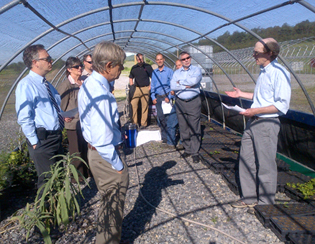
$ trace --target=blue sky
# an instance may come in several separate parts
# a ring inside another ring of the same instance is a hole
[[[141,18],[137,28],[138,32],[133,34],[134,38],[130,42],[131,47],[127,51],[133,51],[137,52],[137,48],[147,45],[152,51],[168,49],[173,45],[180,45],[182,41],[189,41],[226,23],[225,21],[201,10],[206,10],[233,20],[252,14],[285,2],[277,0],[267,0],[263,1],[253,0],[209,0],[205,1],[187,0],[177,0],[169,1],[169,4],[158,5],[156,4],[167,1],[149,1],[149,5],[144,6]],[[2,64],[28,43],[51,28],[28,9],[20,4],[0,16],[0,31],[1,35],[0,44],[0,64]],[[86,0],[81,2],[80,0],[56,0],[52,1],[42,0],[29,0],[30,5],[55,25],[59,24],[68,19],[92,10],[106,7],[107,1]],[[315,14],[298,3],[258,15],[240,22],[244,26],[249,29],[257,27],[265,28],[286,23],[293,25],[305,20],[315,21]],[[63,31],[73,33],[89,26],[103,23],[105,24],[77,34],[83,41],[88,40],[96,36],[106,35],[87,42],[87,46],[93,46],[101,40],[112,40],[111,25],[107,24],[110,19],[109,11],[105,10],[79,19],[61,27]],[[112,16],[114,21],[126,21],[114,23],[115,37],[123,42],[129,39],[123,39],[130,35],[136,24],[140,9],[140,5],[115,8],[120,4],[127,4],[135,0],[112,0],[113,7]],[[54,58],[58,58],[73,47],[80,43],[74,38],[70,38],[55,46],[50,52]],[[35,42],[44,44],[48,48],[66,35],[54,31]],[[210,34],[209,38],[214,38],[226,32],[243,31],[238,27],[230,25]],[[81,45],[65,55],[63,59],[71,55],[78,55],[86,49]],[[0,7],[12,1],[10,0],[0,0]],[[188,6],[192,9],[176,6],[171,6],[171,4],[182,4]],[[306,0],[310,4],[315,6],[315,0]],[[22,61],[20,54],[13,62]],[[181,27],[173,26],[166,23],[173,23]]]

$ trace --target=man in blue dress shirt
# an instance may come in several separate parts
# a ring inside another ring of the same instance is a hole
[[[173,75],[173,71],[169,68],[164,65],[165,60],[162,54],[156,54],[156,61],[158,68],[154,70],[152,74],[151,85],[151,92],[152,104],[156,105],[159,127],[160,125],[161,131],[163,144],[165,144],[174,149],[176,144],[175,139],[175,128],[168,128],[167,126],[168,114],[164,114],[162,107],[162,103],[166,103],[170,104],[173,98],[170,92],[170,81]]]
[[[121,72],[124,68],[123,63],[126,56],[123,50],[117,45],[110,42],[102,42],[96,45],[93,54],[93,72],[84,82],[79,90],[78,99],[78,103],[80,119],[83,135],[88,144],[88,159],[92,173],[101,196],[101,202],[99,212],[97,227],[96,243],[120,243],[124,203],[129,180],[128,168],[119,152],[119,147],[122,142],[122,138],[120,128],[118,123],[119,117],[116,100],[111,91],[109,83],[119,78]]]
[[[176,112],[177,114],[180,132],[180,137],[183,145],[185,149],[185,153],[181,156],[185,158],[191,156],[192,156],[193,162],[198,163],[200,162],[199,155],[199,151],[201,143],[201,128],[200,123],[201,109],[200,86],[200,82],[202,78],[202,73],[200,68],[196,66],[191,65],[191,58],[190,54],[186,52],[182,52],[180,55],[180,59],[182,63],[182,67],[174,72],[171,82],[171,90],[175,91],[176,101]]]
[[[276,159],[278,136],[280,128],[280,122],[278,117],[287,113],[289,106],[291,95],[291,91],[290,74],[276,59],[280,51],[280,47],[276,40],[272,38],[267,38],[257,42],[255,45],[253,55],[257,64],[261,69],[255,88],[254,93],[244,92],[234,86],[234,91],[227,91],[226,94],[235,98],[242,97],[253,100],[251,108],[239,113],[249,118],[242,138],[239,163],[239,172],[242,195],[241,199],[232,204],[232,207],[241,208],[245,208],[249,207],[248,212],[254,214],[253,207],[257,204],[261,205],[274,204],[277,185],[277,168]]]
[[[45,76],[52,68],[52,59],[42,45],[33,45],[26,48],[23,54],[23,60],[25,64],[30,70],[29,74],[19,82],[15,92],[16,98],[16,110],[18,119],[18,123],[22,128],[24,134],[25,134],[30,155],[31,158],[34,162],[38,177],[38,182],[37,187],[40,188],[44,183],[45,178],[42,173],[50,171],[50,166],[54,164],[59,158],[51,158],[56,155],[64,152],[61,144],[62,140],[62,126],[59,120],[60,114],[60,97],[57,91],[50,83],[46,81]],[[46,86],[48,86],[53,97],[51,98]],[[53,103],[52,99],[54,99],[55,106]]]

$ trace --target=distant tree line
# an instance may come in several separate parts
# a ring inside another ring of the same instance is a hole
[[[291,26],[286,23],[281,26],[277,26],[266,28],[255,28],[251,30],[263,38],[269,37],[273,37],[279,42],[290,40],[298,39],[308,37],[315,36],[315,21],[313,22],[307,20],[294,25],[296,26]],[[232,50],[244,48],[252,46],[257,39],[250,34],[246,32],[242,32],[236,31],[232,34],[228,31],[222,35],[216,38],[216,42],[217,41],[228,49]],[[219,46],[215,45],[210,41],[206,39],[201,39],[198,44],[201,45],[213,45],[213,52],[219,52],[223,50]]]

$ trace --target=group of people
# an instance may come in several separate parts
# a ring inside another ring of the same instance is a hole
[[[83,60],[85,69],[82,73],[82,64],[78,58],[71,57],[66,61],[67,79],[59,88],[60,96],[56,89],[44,78],[52,68],[52,59],[42,45],[33,45],[26,48],[23,54],[24,63],[30,70],[29,74],[20,81],[16,89],[16,109],[18,120],[26,137],[30,155],[35,165],[38,175],[38,187],[45,183],[45,179],[42,173],[50,170],[50,166],[58,159],[52,157],[62,153],[62,131],[65,126],[68,135],[70,152],[80,152],[82,158],[87,158],[92,173],[101,196],[101,201],[97,223],[96,243],[124,243],[121,239],[124,203],[129,181],[128,168],[121,154],[122,137],[119,124],[119,115],[115,98],[112,92],[111,82],[119,78],[121,72],[124,68],[125,53],[119,46],[110,42],[101,42],[95,46],[93,54],[85,56]],[[272,37],[258,41],[255,45],[253,56],[261,69],[256,85],[254,93],[243,92],[237,88],[225,93],[234,98],[242,97],[253,100],[252,107],[240,113],[249,118],[242,140],[239,164],[239,169],[242,198],[231,205],[234,207],[245,207],[252,214],[255,204],[275,204],[275,199],[277,176],[276,156],[278,135],[280,128],[279,116],[288,112],[291,92],[289,72],[276,61],[280,48],[278,44]],[[178,119],[181,142],[186,151],[181,155],[185,158],[192,155],[193,162],[198,163],[201,138],[200,118],[201,114],[200,83],[202,76],[200,68],[192,65],[190,53],[182,52],[176,63],[178,69],[174,72],[164,65],[164,58],[162,54],[155,55],[158,68],[153,71],[150,65],[145,64],[142,53],[137,55],[137,63],[130,72],[130,85],[135,78],[136,91],[132,103],[133,109],[133,120],[137,124],[137,109],[139,98],[142,102],[142,115],[147,114],[150,90],[152,100],[156,107],[164,141],[171,146],[176,146],[171,123]],[[63,118],[60,112],[72,109],[78,107],[79,114],[70,118]],[[162,103],[171,103],[173,113],[167,115],[163,113]],[[90,174],[79,162],[75,162],[77,169],[88,176]],[[141,119],[142,128],[147,126],[147,120]],[[174,116],[176,110],[176,117],[171,120],[170,116]]]
[[[147,128],[147,124],[149,105],[149,97],[151,93],[152,104],[156,106],[158,123],[161,129],[162,147],[176,148],[177,143],[176,136],[176,126],[179,125],[180,137],[180,143],[177,148],[186,150],[182,156],[183,158],[192,157],[194,163],[200,162],[199,153],[201,142],[201,130],[200,123],[201,109],[200,88],[200,83],[202,79],[202,73],[199,67],[191,65],[191,58],[190,54],[186,52],[181,52],[176,63],[176,72],[165,66],[165,58],[161,53],[157,53],[155,61],[159,68],[153,70],[152,67],[144,62],[143,55],[139,53],[136,56],[137,64],[132,67],[129,78],[130,86],[135,85],[136,89],[131,101],[132,109],[132,122],[138,125],[138,105],[140,100],[142,109],[140,129]],[[166,111],[165,104],[171,106],[170,110]]]

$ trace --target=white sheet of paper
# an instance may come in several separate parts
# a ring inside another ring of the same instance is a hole
[[[172,107],[171,103],[167,103],[164,101],[163,100],[161,105],[163,113],[164,114],[170,114],[172,109]]]
[[[71,118],[75,117],[75,116],[78,112],[78,108],[78,107],[71,110],[63,112],[60,112],[61,116],[63,116],[65,118]]]
[[[139,131],[137,135],[136,146],[139,146],[146,143],[150,141],[160,141],[161,139],[161,134],[159,130],[152,131],[148,130],[141,130],[143,131]]]
[[[245,109],[240,107],[237,105],[233,106],[229,106],[224,103],[222,103],[224,107],[227,107],[225,108],[229,109],[239,112],[244,112],[245,110]]]

